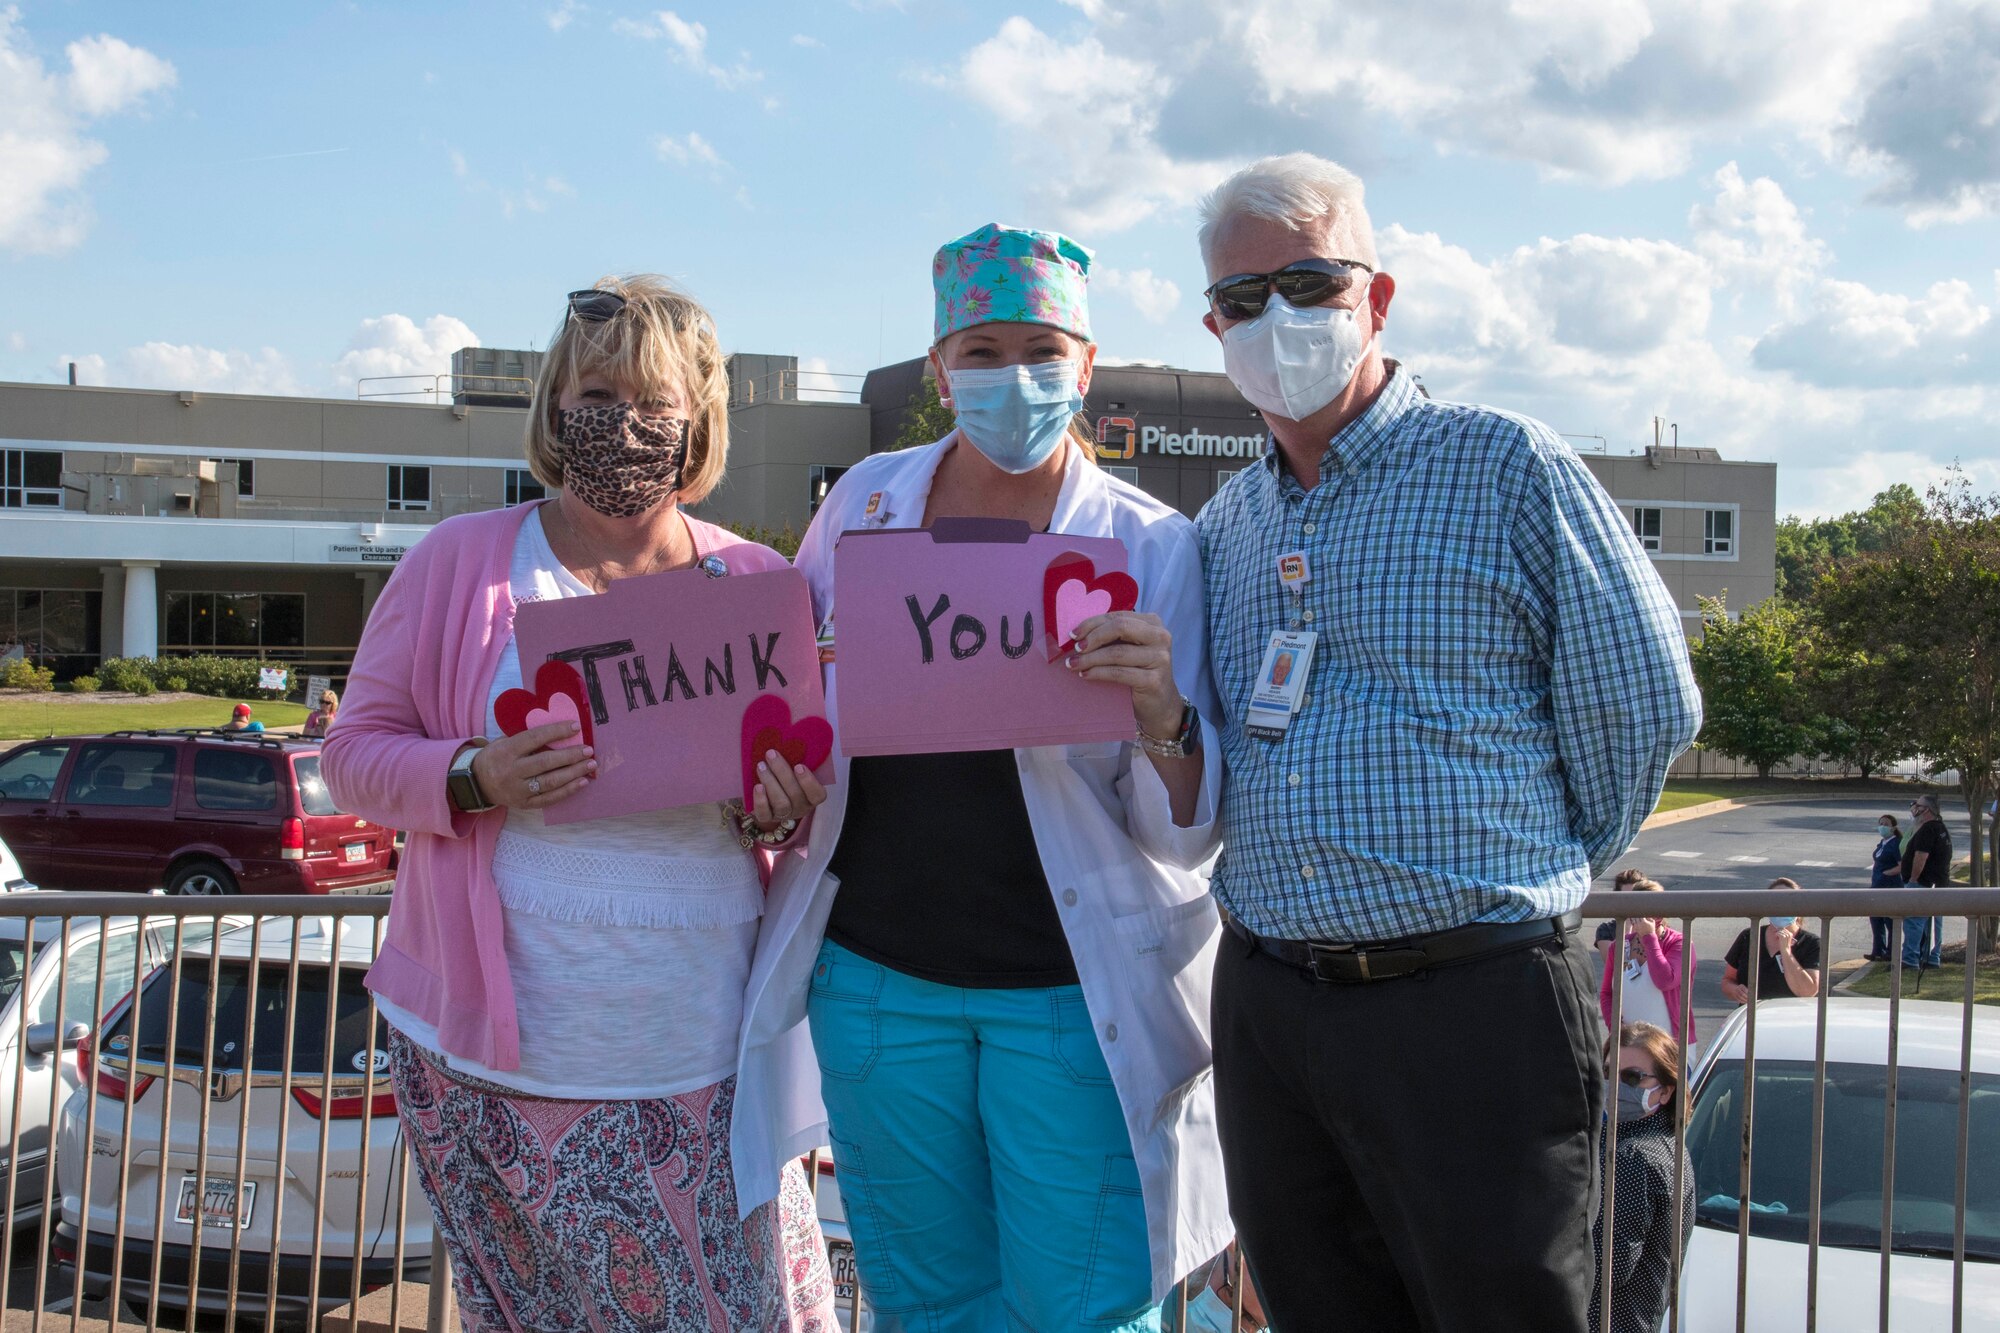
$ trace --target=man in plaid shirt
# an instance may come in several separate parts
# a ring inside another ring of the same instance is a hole
[[[1223,344],[1225,369],[1270,425],[1271,448],[1229,481],[1199,517],[1212,661],[1223,704],[1225,850],[1212,884],[1231,926],[1219,953],[1212,1010],[1218,1111],[1232,1211],[1274,1327],[1584,1332],[1592,1286],[1591,1243],[1604,1041],[1589,950],[1576,940],[1577,906],[1655,805],[1669,764],[1694,739],[1701,713],[1677,610],[1620,512],[1557,434],[1541,423],[1490,409],[1431,401],[1379,347],[1396,283],[1379,269],[1359,179],[1328,161],[1297,153],[1246,167],[1204,200],[1201,242],[1211,286],[1205,323]]]

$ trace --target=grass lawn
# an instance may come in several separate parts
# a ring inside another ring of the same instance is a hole
[[[124,729],[157,729],[224,725],[229,719],[235,700],[218,698],[158,703],[136,702],[48,702],[18,697],[0,700],[0,740],[11,741],[57,735],[91,734]],[[255,718],[269,727],[302,725],[310,710],[296,704],[250,700]]]
[[[1964,995],[1964,968],[1962,963],[1947,962],[1941,969],[1924,971],[1921,992],[1917,991],[1917,975],[1914,969],[1904,969],[1902,994],[1905,999],[1914,998],[1961,1003]],[[1981,958],[1975,980],[1977,1004],[2000,1005],[2000,957],[1988,956]],[[1878,966],[1867,976],[1847,989],[1849,994],[1886,998],[1890,995],[1891,971],[1887,966]]]

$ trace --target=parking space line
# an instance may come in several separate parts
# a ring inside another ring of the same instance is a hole
[[[1728,860],[1733,863],[1754,864],[1762,864],[1767,862],[1768,858],[1757,856],[1740,855],[1728,857]]]
[[[1836,862],[1820,860],[1802,860],[1797,863],[1802,867],[1819,868],[1832,868],[1837,864]]]
[[[1693,859],[1698,858],[1703,854],[1698,851],[1668,850],[1660,853],[1663,857],[1679,859]]]

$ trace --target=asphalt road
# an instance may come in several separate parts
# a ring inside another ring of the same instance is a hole
[[[1897,795],[1883,795],[1761,804],[1687,820],[1642,832],[1632,846],[1593,887],[1608,891],[1618,870],[1636,866],[1671,891],[1677,888],[1720,889],[1763,889],[1777,877],[1789,877],[1805,888],[1868,888],[1877,816],[1892,813],[1908,831],[1907,801]],[[1738,933],[1749,924],[1745,919],[1702,919],[1693,924],[1696,961],[1693,998],[1698,1036],[1713,1033],[1733,1005],[1720,994],[1722,959]],[[1831,947],[1822,949],[1827,962],[1860,958],[1869,951],[1870,931],[1865,915],[1835,920]],[[1963,860],[1970,848],[1967,814],[1962,806],[1942,812],[1954,840],[1954,856]],[[1964,939],[1965,921],[1946,918],[1946,942]],[[1807,926],[1819,934],[1820,921],[1812,919]]]

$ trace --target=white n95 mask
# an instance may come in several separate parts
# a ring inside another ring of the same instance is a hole
[[[1366,298],[1356,309],[1333,306],[1294,307],[1274,292],[1262,314],[1227,328],[1221,334],[1225,372],[1245,398],[1262,411],[1293,420],[1305,419],[1338,397],[1353,379],[1371,338],[1362,313],[1372,311]]]

